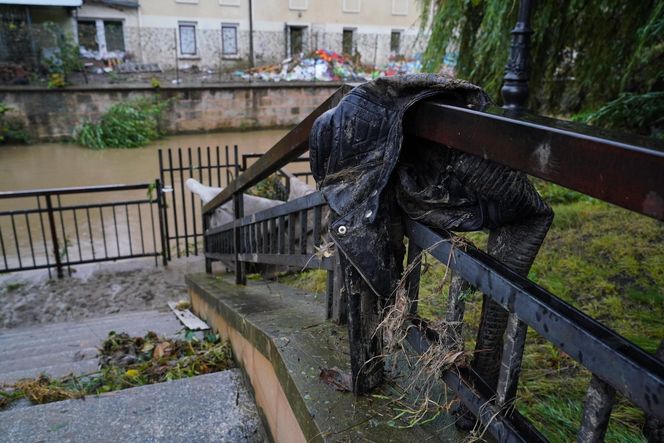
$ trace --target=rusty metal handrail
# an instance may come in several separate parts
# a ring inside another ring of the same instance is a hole
[[[654,139],[611,132],[581,124],[526,114],[518,114],[496,107],[480,110],[452,106],[433,101],[427,101],[415,106],[409,114],[404,127],[409,134],[465,152],[483,157],[529,174],[653,218],[664,221],[664,144]]]
[[[346,93],[352,89],[352,85],[343,85],[268,151],[232,182],[219,194],[203,208],[203,213],[208,214],[219,206],[231,200],[234,194],[241,193],[269,176],[308,150],[308,141],[310,130],[316,118],[336,105]]]

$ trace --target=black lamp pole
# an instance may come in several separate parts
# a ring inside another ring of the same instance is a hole
[[[509,57],[504,76],[504,83],[501,89],[501,94],[504,102],[503,107],[510,110],[519,111],[525,110],[529,92],[528,85],[528,76],[530,49],[530,40],[533,32],[530,26],[531,4],[531,0],[521,0],[518,17],[516,25],[512,31]]]

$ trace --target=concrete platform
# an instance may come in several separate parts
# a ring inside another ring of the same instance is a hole
[[[230,276],[215,276],[203,274],[190,274],[186,278],[194,311],[232,344],[234,356],[251,382],[259,411],[275,442],[318,442],[359,441],[390,442],[439,441],[450,442],[463,441],[467,434],[456,431],[451,415],[442,414],[426,425],[402,429],[403,424],[394,418],[398,413],[388,399],[397,397],[393,388],[399,384],[400,373],[391,373],[392,383],[374,395],[357,397],[337,391],[319,380],[320,369],[336,367],[344,371],[350,371],[348,344],[346,328],[326,321],[323,300],[305,292],[272,282],[251,282],[245,287],[234,285]]]

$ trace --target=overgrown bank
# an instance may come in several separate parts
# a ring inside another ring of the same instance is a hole
[[[78,144],[94,149],[117,148],[133,148],[143,146],[165,134],[165,120],[164,113],[167,107],[171,104],[172,100],[160,100],[157,96],[150,99],[144,98],[122,103],[118,103],[114,105],[96,121],[84,121],[75,128],[73,138]]]
[[[554,222],[529,276],[534,281],[586,313],[607,325],[653,354],[664,334],[664,243],[664,224],[553,185],[537,182],[540,191],[552,205],[556,214]],[[552,442],[574,441],[581,419],[584,397],[590,374],[573,360],[530,330],[526,347],[518,397],[518,408],[541,428]],[[424,263],[420,289],[419,314],[433,321],[445,319],[447,286],[446,266],[429,257]],[[640,430],[643,424],[643,413],[621,398],[613,411],[607,441],[632,442],[645,440]],[[473,293],[466,301],[465,319],[468,324],[464,334],[466,349],[474,349],[474,341],[480,316],[481,294]],[[326,275],[322,270],[284,277],[286,282],[308,290],[324,293]],[[483,249],[487,234],[479,233],[465,236]]]
[[[158,88],[130,85],[112,85],[108,87],[91,86],[80,86],[57,89],[26,87],[16,87],[0,88],[0,101],[13,109],[13,114],[29,127],[32,141],[41,142],[71,140],[76,126],[83,122],[99,122],[103,114],[115,105],[141,102],[153,103],[156,98],[162,101],[170,101],[167,110],[163,112],[164,120],[160,130],[172,135],[190,133],[289,128],[298,124],[331,95],[339,86],[339,82],[321,82],[315,83],[292,82],[284,83],[237,84],[178,86],[169,85]],[[126,115],[133,111],[125,107],[119,111]]]

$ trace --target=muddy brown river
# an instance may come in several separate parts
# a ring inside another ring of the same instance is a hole
[[[0,191],[110,184],[147,182],[156,179],[159,173],[157,152],[159,148],[196,147],[238,145],[240,153],[265,152],[288,131],[282,130],[266,130],[249,132],[232,132],[175,136],[163,138],[143,148],[92,150],[73,144],[53,143],[22,146],[0,146]]]
[[[249,131],[173,136],[161,139],[143,148],[92,150],[74,144],[54,143],[19,146],[0,146],[0,192],[38,189],[152,182],[159,177],[158,149],[183,147],[184,164],[188,164],[186,148],[192,147],[195,164],[198,146],[202,148],[204,160],[207,145],[212,148],[212,163],[216,163],[215,148],[220,145],[221,158],[224,162],[224,147],[228,144],[232,157],[233,145],[237,145],[240,155],[248,153],[264,153],[286,134],[286,130]],[[60,237],[61,256],[73,262],[108,257],[121,257],[143,251],[153,252],[158,241],[158,213],[147,205],[120,205],[114,208],[77,209],[62,211],[62,218],[56,217],[58,236],[66,239],[64,247]],[[19,199],[0,199],[0,271],[17,267],[19,251],[24,265],[44,265],[46,260],[45,250],[49,250],[49,258],[52,263],[54,256],[47,217],[36,214],[16,214],[10,218],[7,211],[36,208],[36,197]],[[192,211],[195,215],[198,232],[201,228],[200,203],[185,192],[185,202],[179,190],[180,178],[176,171],[173,182],[174,191],[165,195],[170,216],[169,235],[174,236],[176,227],[180,235],[184,233],[185,213],[188,223],[188,233],[193,234]],[[68,195],[53,203],[66,207],[122,200],[146,199],[146,192],[142,190],[100,194]],[[308,165],[300,163],[288,167],[293,173],[308,170]],[[173,256],[177,255],[175,244],[169,246]],[[180,242],[180,252],[184,254],[185,242]],[[157,230],[157,240],[153,240],[152,229]],[[177,150],[173,157],[177,167]]]

